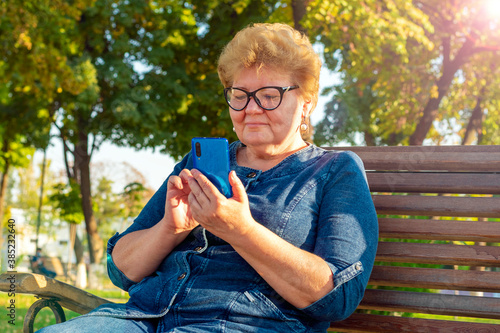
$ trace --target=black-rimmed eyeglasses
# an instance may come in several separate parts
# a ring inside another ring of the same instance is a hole
[[[276,109],[281,103],[285,92],[299,88],[299,86],[297,85],[285,87],[269,86],[260,88],[252,92],[248,92],[239,88],[229,87],[224,89],[224,95],[227,103],[233,110],[238,111],[245,109],[249,102],[251,97],[253,97],[258,106],[267,111]]]

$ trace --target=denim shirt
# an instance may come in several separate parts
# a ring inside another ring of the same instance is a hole
[[[378,222],[361,160],[352,152],[329,151],[310,145],[285,159],[273,168],[264,172],[240,166],[236,162],[236,153],[241,144],[238,140],[230,145],[230,164],[246,188],[253,218],[287,241],[304,250],[315,254],[324,259],[331,269],[334,277],[334,289],[322,298],[304,308],[296,308],[280,297],[238,253],[226,242],[199,226],[165,258],[155,272],[138,283],[129,280],[114,264],[111,254],[116,243],[124,234],[154,226],[164,215],[167,181],[157,191],[130,227],[124,233],[115,235],[109,240],[107,249],[108,273],[114,285],[129,292],[130,298],[127,304],[102,305],[91,314],[128,318],[159,318],[159,324],[165,328],[179,326],[195,321],[218,322],[217,326],[207,326],[211,332],[258,331],[325,332],[331,321],[342,320],[350,315],[361,301],[373,266],[378,238]],[[189,153],[175,167],[172,174],[178,175],[183,168],[192,169],[192,157]]]

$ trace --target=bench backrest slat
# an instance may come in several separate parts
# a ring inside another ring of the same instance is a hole
[[[486,173],[444,173],[440,172],[430,173],[406,172],[405,173],[385,172],[367,173],[368,180],[371,192],[394,192],[417,193],[451,193],[474,194],[500,194],[500,173],[496,174]]]
[[[455,220],[431,220],[395,218],[379,218],[379,225],[380,237],[385,238],[415,239],[428,240],[468,241],[483,242],[500,242],[500,223],[496,222],[473,221],[469,220],[465,221]]]
[[[371,332],[390,333],[413,332],[448,332],[446,333],[465,332],[500,333],[500,328],[497,324],[475,323],[465,323],[461,321],[450,321],[430,319],[399,317],[393,317],[388,321],[387,316],[379,315],[371,315],[356,313],[342,322],[336,323],[335,327],[335,331],[348,332]]]
[[[500,319],[500,303],[498,298],[488,297],[479,297],[454,295],[418,292],[367,289],[361,304],[359,308],[366,309],[380,309],[388,311],[409,312],[414,312],[455,316],[471,316],[479,318],[487,318]]]
[[[494,246],[464,245],[442,244],[408,243],[396,242],[384,242],[380,241],[376,256],[378,261],[389,262],[398,262],[448,265],[479,266],[497,267],[500,260],[500,246]]]
[[[367,153],[387,154],[396,153],[400,154],[405,153],[430,154],[434,153],[438,154],[445,153],[457,153],[460,155],[475,153],[500,153],[500,146],[496,145],[470,145],[466,146],[452,145],[443,145],[441,146],[356,146],[350,147],[346,146],[342,147],[323,147],[328,150],[348,150],[353,151],[360,155]]]
[[[379,214],[394,215],[435,216],[466,217],[479,217],[500,218],[500,197],[458,197],[436,196],[372,195],[376,209]]]
[[[459,172],[463,171],[486,172],[498,171],[500,168],[500,161],[498,160],[500,153],[493,153],[486,155],[482,153],[471,153],[464,156],[459,153],[435,153],[423,154],[405,153],[401,154],[397,153],[382,155],[378,153],[369,153],[365,154],[360,154],[362,159],[367,159],[370,161],[364,164],[367,170],[409,170],[452,171]]]
[[[496,293],[500,293],[500,281],[497,272],[493,272],[476,270],[448,270],[431,268],[413,267],[381,266],[375,266],[371,276],[369,284],[375,286],[384,286],[435,289],[473,291],[478,291]]]
[[[458,148],[453,146],[443,147],[430,146],[424,147],[409,147],[402,146],[400,147],[353,147],[331,148],[331,150],[351,150],[357,153],[365,163],[365,169],[370,170],[384,171],[397,170],[462,171],[485,172],[491,172],[500,171],[500,146],[484,146],[479,149],[470,148],[471,146]]]

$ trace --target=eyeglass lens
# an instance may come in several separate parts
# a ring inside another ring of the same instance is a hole
[[[276,88],[271,87],[265,88],[255,91],[253,95],[255,99],[257,104],[261,107],[265,109],[274,109],[278,107],[281,102],[282,94],[280,90]],[[228,89],[226,97],[229,105],[235,109],[240,110],[245,108],[248,103],[250,96],[246,91],[236,88],[231,88],[233,89]]]

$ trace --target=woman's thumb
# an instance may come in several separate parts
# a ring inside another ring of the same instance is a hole
[[[232,170],[229,175],[229,179],[232,189],[233,195],[233,199],[238,200],[236,201],[241,201],[241,199],[246,198],[246,192],[243,184],[239,178],[234,170]]]

